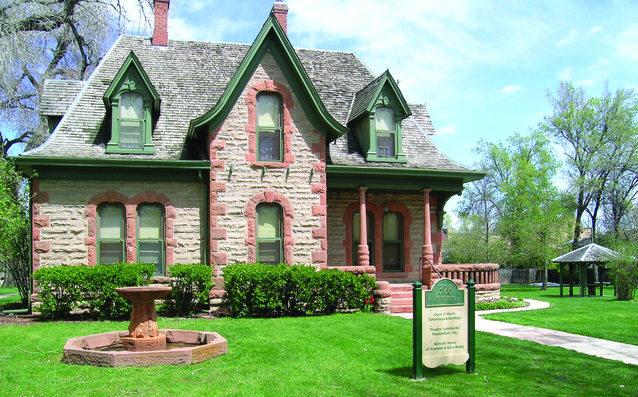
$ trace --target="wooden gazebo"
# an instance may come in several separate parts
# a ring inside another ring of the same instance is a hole
[[[603,265],[617,258],[621,255],[614,251],[596,244],[592,243],[583,247],[551,260],[555,263],[559,263],[560,271],[560,296],[563,297],[563,269],[564,265],[569,265],[569,296],[573,296],[573,272],[576,265],[579,267],[579,283],[580,291],[579,296],[583,297],[587,295],[587,289],[588,285],[587,278],[587,269],[590,265],[594,264],[598,265],[598,272],[600,283],[597,283],[596,286],[600,285],[600,295],[603,296],[603,284],[602,279],[606,269]]]

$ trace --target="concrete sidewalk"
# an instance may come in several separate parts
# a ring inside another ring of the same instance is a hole
[[[608,359],[621,361],[628,364],[638,365],[638,346],[626,344],[552,330],[530,326],[524,326],[498,321],[484,319],[481,315],[503,312],[544,309],[550,307],[549,303],[527,299],[525,301],[530,303],[529,307],[507,310],[496,310],[476,312],[476,330],[538,343],[551,346],[556,346],[590,355]],[[401,317],[412,319],[412,313],[400,314]]]

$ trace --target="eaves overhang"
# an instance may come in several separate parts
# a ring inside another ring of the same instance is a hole
[[[59,178],[74,179],[98,179],[114,180],[118,179],[131,180],[176,180],[205,181],[210,171],[210,160],[159,160],[137,159],[106,159],[84,158],[52,157],[30,157],[16,156],[10,158],[18,168],[25,176],[40,179],[55,179]]]
[[[328,165],[326,169],[327,179],[327,186],[329,190],[348,190],[364,186],[372,190],[400,192],[419,192],[424,189],[443,192],[462,193],[464,183],[482,179],[486,174],[482,172],[472,171],[456,171],[398,168],[386,167],[369,167],[334,165]]]

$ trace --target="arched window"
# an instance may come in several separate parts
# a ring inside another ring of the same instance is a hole
[[[97,242],[98,264],[106,264],[121,263],[125,261],[125,209],[123,205],[118,203],[103,203],[98,208],[98,231]]]
[[[395,113],[393,109],[389,107],[377,107],[375,113],[375,124],[377,147],[377,156],[382,157],[395,157],[396,126],[395,123]]]
[[[261,203],[256,206],[257,224],[257,262],[268,264],[277,264],[282,263],[282,209],[280,205],[275,203]]]
[[[277,93],[263,92],[257,95],[257,120],[256,124],[257,142],[257,161],[267,161],[282,162],[282,99]]]
[[[402,234],[403,226],[403,218],[401,213],[397,212],[388,212],[383,214],[383,227],[382,238],[383,240],[382,255],[383,262],[382,263],[384,272],[392,272],[403,271],[403,238]]]
[[[165,213],[164,208],[161,204],[155,203],[144,203],[137,206],[137,262],[155,264],[156,268],[155,275],[165,275],[165,243],[164,239],[165,221]]]
[[[352,231],[352,253],[353,265],[358,265],[358,246],[360,243],[360,211],[353,212]],[[366,226],[367,232],[367,242],[369,254],[369,263],[374,265],[374,217],[373,212],[367,211],[367,222]]]

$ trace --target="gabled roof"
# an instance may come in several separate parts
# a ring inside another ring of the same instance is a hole
[[[607,263],[620,257],[620,254],[614,251],[596,244],[594,242],[583,247],[563,255],[552,260],[552,262],[559,263]]]
[[[364,114],[373,111],[377,99],[381,93],[384,86],[388,85],[397,98],[398,104],[400,106],[405,117],[411,115],[411,110],[398,87],[396,82],[388,70],[387,70],[358,92],[356,94],[353,103],[348,122],[355,120]]]
[[[209,129],[214,129],[221,125],[232,109],[245,86],[253,74],[267,50],[272,53],[311,122],[316,130],[330,141],[347,132],[347,127],[336,120],[327,110],[306,71],[301,61],[273,13],[271,13],[254,42],[227,86],[220,99],[211,110],[191,121],[189,129],[189,137],[194,137],[198,128],[209,124]],[[208,129],[203,131],[207,133]]]
[[[131,51],[128,57],[116,75],[103,96],[103,100],[106,108],[111,109],[111,98],[117,89],[121,86],[124,75],[132,71],[136,72],[142,79],[146,89],[147,89],[153,99],[153,109],[155,112],[159,112],[161,99],[160,97],[141,64],[133,51]]]

